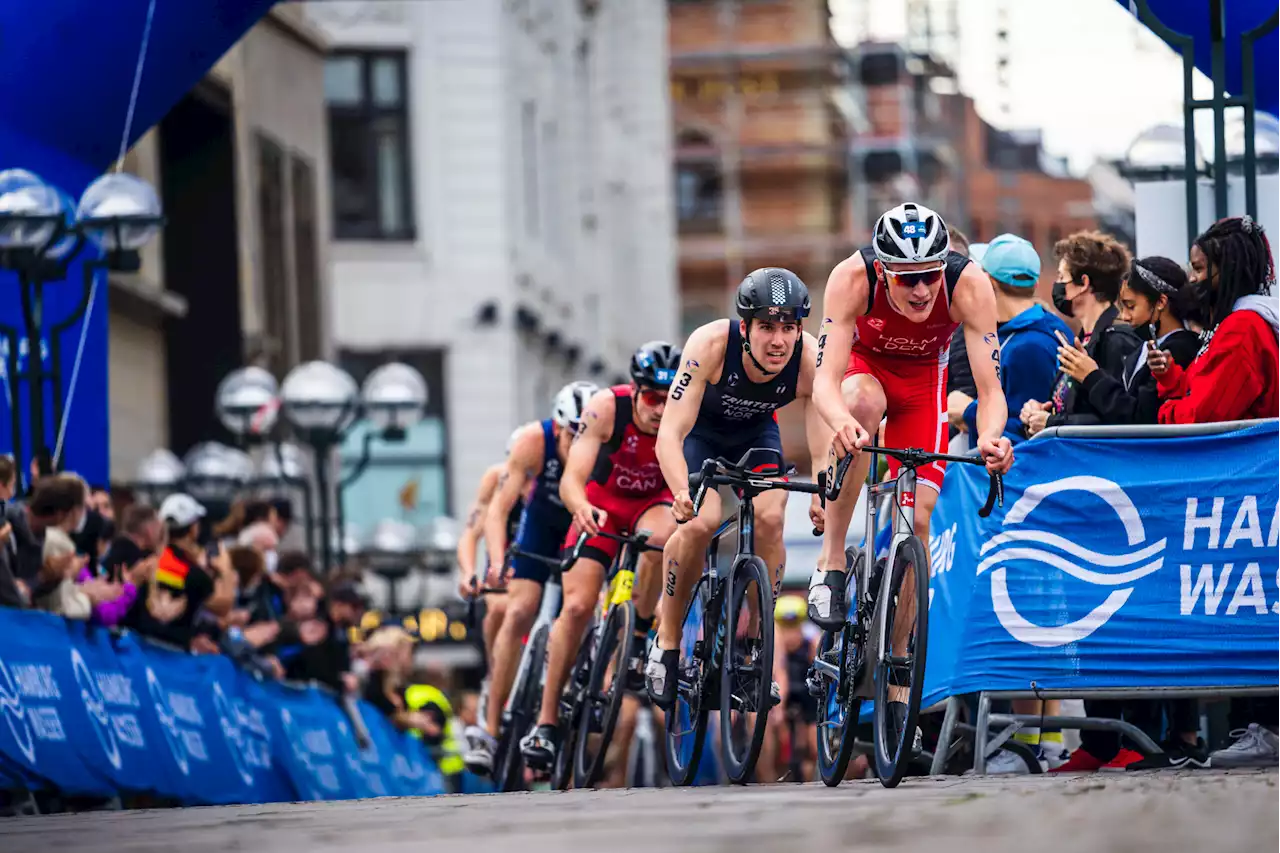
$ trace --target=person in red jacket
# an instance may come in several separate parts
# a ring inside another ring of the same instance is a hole
[[[1148,361],[1163,401],[1157,417],[1161,424],[1201,423],[1277,417],[1280,412],[1280,350],[1278,346],[1280,307],[1272,293],[1276,267],[1263,227],[1247,216],[1222,219],[1199,236],[1189,251],[1192,269],[1191,284],[1208,310],[1209,321],[1204,336],[1206,342],[1187,370],[1176,365],[1168,351],[1150,352]]]

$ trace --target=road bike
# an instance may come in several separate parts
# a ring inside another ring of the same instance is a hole
[[[539,610],[524,647],[513,686],[504,709],[495,757],[493,778],[498,790],[504,792],[524,789],[524,764],[519,742],[534,726],[539,712],[544,684],[547,646],[551,627],[559,613],[563,599],[561,575],[576,562],[588,537],[584,532],[566,558],[552,558],[523,551],[517,546],[511,546],[510,555],[531,559],[547,565],[551,570],[544,587]]]
[[[762,744],[770,708],[775,704],[772,692],[774,594],[768,569],[755,552],[753,498],[774,489],[815,494],[821,490],[817,484],[786,481],[780,452],[770,448],[752,448],[735,464],[723,459],[707,460],[689,481],[696,516],[708,489],[729,485],[738,493],[736,556],[726,570],[718,560],[719,539],[736,525],[732,522],[721,525],[709,549],[706,570],[695,586],[683,619],[675,702],[666,716],[665,750],[668,774],[675,785],[688,785],[695,778],[711,709],[719,709],[722,761],[729,781],[745,785],[753,773]]]
[[[837,786],[844,778],[853,749],[861,702],[866,699],[875,700],[872,718],[874,765],[883,786],[893,788],[902,780],[915,751],[915,734],[923,688],[927,647],[929,567],[927,547],[915,533],[916,468],[938,461],[983,465],[982,458],[929,453],[918,449],[901,450],[866,445],[861,452],[873,454],[868,476],[865,535],[861,548],[846,549],[849,613],[841,630],[824,632],[807,684],[819,703],[817,730],[819,771],[827,786]],[[877,565],[874,552],[878,497],[893,494],[893,535],[886,560]],[[837,500],[854,455],[850,454],[818,476],[828,503]],[[874,480],[880,453],[897,459],[902,466],[897,478],[879,483]],[[989,493],[979,515],[987,518],[997,501],[1003,506],[1003,484],[1000,474],[991,474]],[[890,687],[906,692],[905,715],[890,708]],[[914,619],[899,628],[895,620],[901,605],[907,613],[914,598]],[[884,567],[893,567],[886,580]]]
[[[626,692],[644,688],[642,683],[631,683],[629,661],[636,616],[632,593],[639,556],[646,551],[661,552],[661,547],[647,544],[652,531],[638,530],[629,535],[618,535],[601,529],[597,535],[617,542],[622,546],[607,575],[602,616],[588,630],[560,702],[558,722],[562,743],[552,775],[552,786],[564,790],[571,778],[576,788],[587,788],[596,784],[604,771],[606,757]]]

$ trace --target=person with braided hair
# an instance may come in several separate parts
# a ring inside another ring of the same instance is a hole
[[[1275,265],[1269,242],[1260,224],[1247,216],[1221,219],[1197,238],[1190,251],[1192,292],[1203,307],[1205,318],[1204,344],[1189,367],[1180,367],[1170,352],[1151,349],[1147,359],[1163,402],[1158,413],[1159,423],[1201,423],[1277,417],[1280,413],[1278,398],[1280,307],[1272,290],[1275,280]]]

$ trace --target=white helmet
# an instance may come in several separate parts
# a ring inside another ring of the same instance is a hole
[[[940,215],[924,206],[909,202],[893,208],[883,214],[876,223],[873,234],[873,247],[876,257],[883,263],[893,264],[944,261],[950,249],[950,244],[947,226]]]
[[[584,412],[589,400],[600,388],[589,381],[576,381],[568,384],[559,391],[554,400],[552,417],[556,424],[576,431],[580,428]]]

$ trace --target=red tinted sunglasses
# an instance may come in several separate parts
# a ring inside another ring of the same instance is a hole
[[[894,285],[909,287],[914,287],[920,284],[931,285],[937,282],[941,277],[945,268],[940,266],[935,268],[916,271],[897,272],[884,267],[884,272],[887,282]]]
[[[666,403],[668,399],[668,392],[664,391],[647,388],[641,388],[638,392],[640,398],[646,405],[653,406],[661,405]]]

